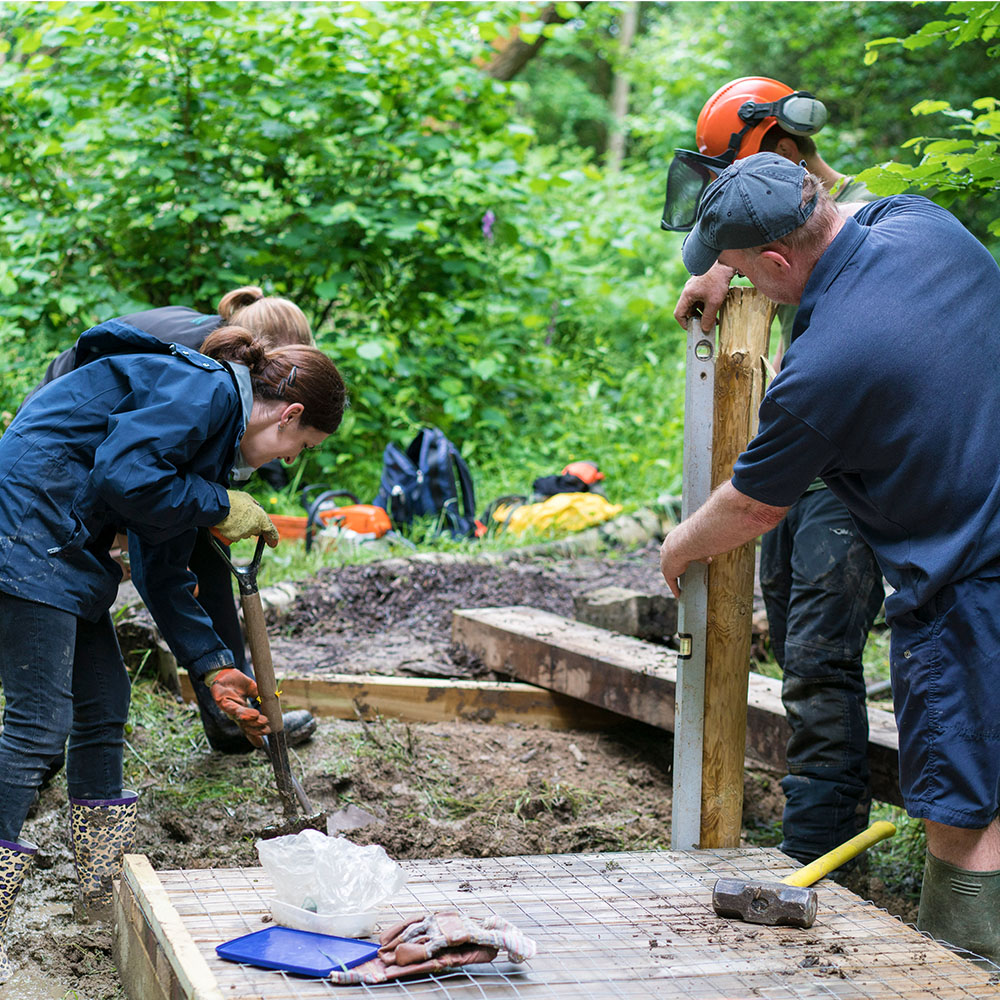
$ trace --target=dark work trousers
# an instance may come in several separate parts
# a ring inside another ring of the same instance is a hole
[[[188,564],[198,581],[198,601],[211,620],[215,632],[232,652],[235,668],[251,676],[252,672],[246,660],[244,642],[234,597],[234,582],[231,570],[214,547],[209,530],[200,530]],[[205,683],[191,678],[204,730],[211,747],[222,752],[250,752],[253,748],[237,725],[219,709]]]
[[[870,548],[861,538],[846,508],[827,488],[806,493],[790,509],[784,521],[761,539],[760,582],[767,612],[772,651],[783,672],[782,699],[793,734],[787,745],[788,774],[781,783],[786,797],[781,850],[800,861],[808,862],[862,831],[868,823],[871,798],[867,752],[868,730],[862,651],[884,597],[881,572]]]
[[[95,623],[52,607],[0,593],[0,677],[6,700],[0,744],[0,839],[15,843],[35,795],[51,768],[61,766],[68,738],[67,785],[71,797],[106,800],[121,796],[124,734],[130,699],[130,684],[110,615],[105,613]]]

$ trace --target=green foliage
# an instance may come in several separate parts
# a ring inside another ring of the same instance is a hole
[[[0,72],[0,116],[6,140],[0,155],[3,365],[17,377],[4,381],[0,407],[12,412],[50,357],[96,321],[130,310],[178,301],[210,312],[224,291],[249,282],[298,301],[347,378],[353,400],[342,430],[306,464],[302,481],[329,482],[369,500],[376,488],[383,446],[429,423],[443,427],[488,481],[512,466],[533,479],[579,457],[596,457],[609,473],[655,494],[677,481],[677,368],[679,333],[668,312],[683,279],[674,241],[653,229],[659,192],[641,177],[616,187],[582,156],[532,147],[534,130],[515,110],[518,85],[501,84],[482,74],[475,61],[506,8],[444,4],[136,4],[101,2],[0,7],[0,23],[11,46]]]
[[[869,635],[863,654],[863,662],[865,678],[867,683],[888,680],[890,676],[890,633],[884,623],[877,623]],[[891,702],[891,695],[886,696]]]
[[[419,426],[436,423],[459,445],[474,471],[481,505],[581,457],[600,462],[613,501],[643,500],[680,489],[681,333],[670,313],[685,278],[677,236],[657,230],[666,168],[675,147],[692,145],[695,118],[706,96],[732,76],[767,73],[819,92],[832,111],[821,149],[839,169],[853,171],[891,153],[905,139],[912,94],[926,94],[970,108],[994,64],[973,45],[932,57],[929,49],[904,49],[900,60],[862,65],[867,40],[921,31],[923,9],[897,2],[643,4],[637,43],[625,57],[618,51],[620,4],[563,5],[568,24],[543,26],[529,19],[538,3],[132,3],[128,2],[0,4],[0,123],[6,140],[0,150],[0,411],[12,412],[51,356],[99,319],[175,301],[210,312],[225,290],[249,282],[299,302],[348,381],[353,401],[341,430],[297,468],[300,483],[322,482],[372,498],[386,442],[407,443]],[[610,79],[621,68],[633,79],[628,156],[622,172],[608,176],[600,165]],[[516,23],[524,40],[544,33],[543,53],[510,85],[489,78],[480,67]],[[993,127],[994,108],[983,104],[964,122],[977,142]]]
[[[885,162],[864,172],[860,177],[875,192],[886,195],[915,190],[929,194],[947,208],[960,201],[974,213],[973,228],[984,226],[991,235],[1000,237],[1000,217],[997,213],[997,192],[1000,181],[1000,102],[991,95],[970,100],[968,107],[955,107],[952,101],[934,98],[921,100],[911,108],[913,116],[943,115],[949,122],[949,136],[921,136],[909,139],[903,147],[912,149],[920,159],[915,163]],[[1000,58],[1000,44],[992,44],[1000,27],[1000,4],[957,2],[947,4],[946,17],[930,20],[908,35],[876,38],[866,44],[865,64],[873,66],[886,46],[900,46],[906,51],[918,51],[932,47],[939,57],[946,44],[949,49],[965,46],[961,54],[971,62]]]

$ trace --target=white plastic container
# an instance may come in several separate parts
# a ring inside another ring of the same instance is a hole
[[[364,913],[325,914],[310,911],[273,898],[270,902],[270,910],[275,923],[294,929],[343,937],[367,938],[373,935],[377,916],[375,911]]]

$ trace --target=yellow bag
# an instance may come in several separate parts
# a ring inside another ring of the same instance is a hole
[[[543,532],[549,530],[572,532],[609,520],[622,511],[622,505],[611,504],[605,497],[594,493],[579,492],[555,494],[542,502],[516,506],[512,505],[500,506],[493,512],[493,519],[502,523],[506,522],[506,530],[515,534],[522,534],[528,531]]]

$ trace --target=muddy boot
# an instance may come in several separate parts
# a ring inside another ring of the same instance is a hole
[[[78,891],[74,906],[74,915],[79,922],[91,922],[107,920],[111,917],[113,895],[112,882],[120,876],[124,854],[131,848],[135,831],[138,793],[126,790],[121,798],[109,800],[70,799],[71,817],[71,836],[78,881]]]
[[[206,686],[200,681],[194,684],[195,691],[204,730],[210,746],[215,751],[229,754],[250,753],[254,748],[237,725],[219,709]],[[306,709],[282,713],[287,746],[297,746],[310,739],[317,727],[317,720]]]
[[[3,940],[5,929],[17,895],[30,867],[32,859],[37,851],[35,844],[19,844],[0,840],[0,984],[5,983],[13,974],[13,967],[8,958]]]
[[[317,719],[307,710],[302,709],[283,713],[283,727],[287,745],[291,747],[298,746],[310,739],[317,727],[318,723]]]
[[[1000,870],[980,872],[965,870],[935,857],[927,850],[917,922],[917,927],[943,942],[986,958],[990,963],[971,960],[989,970],[1000,964]]]

